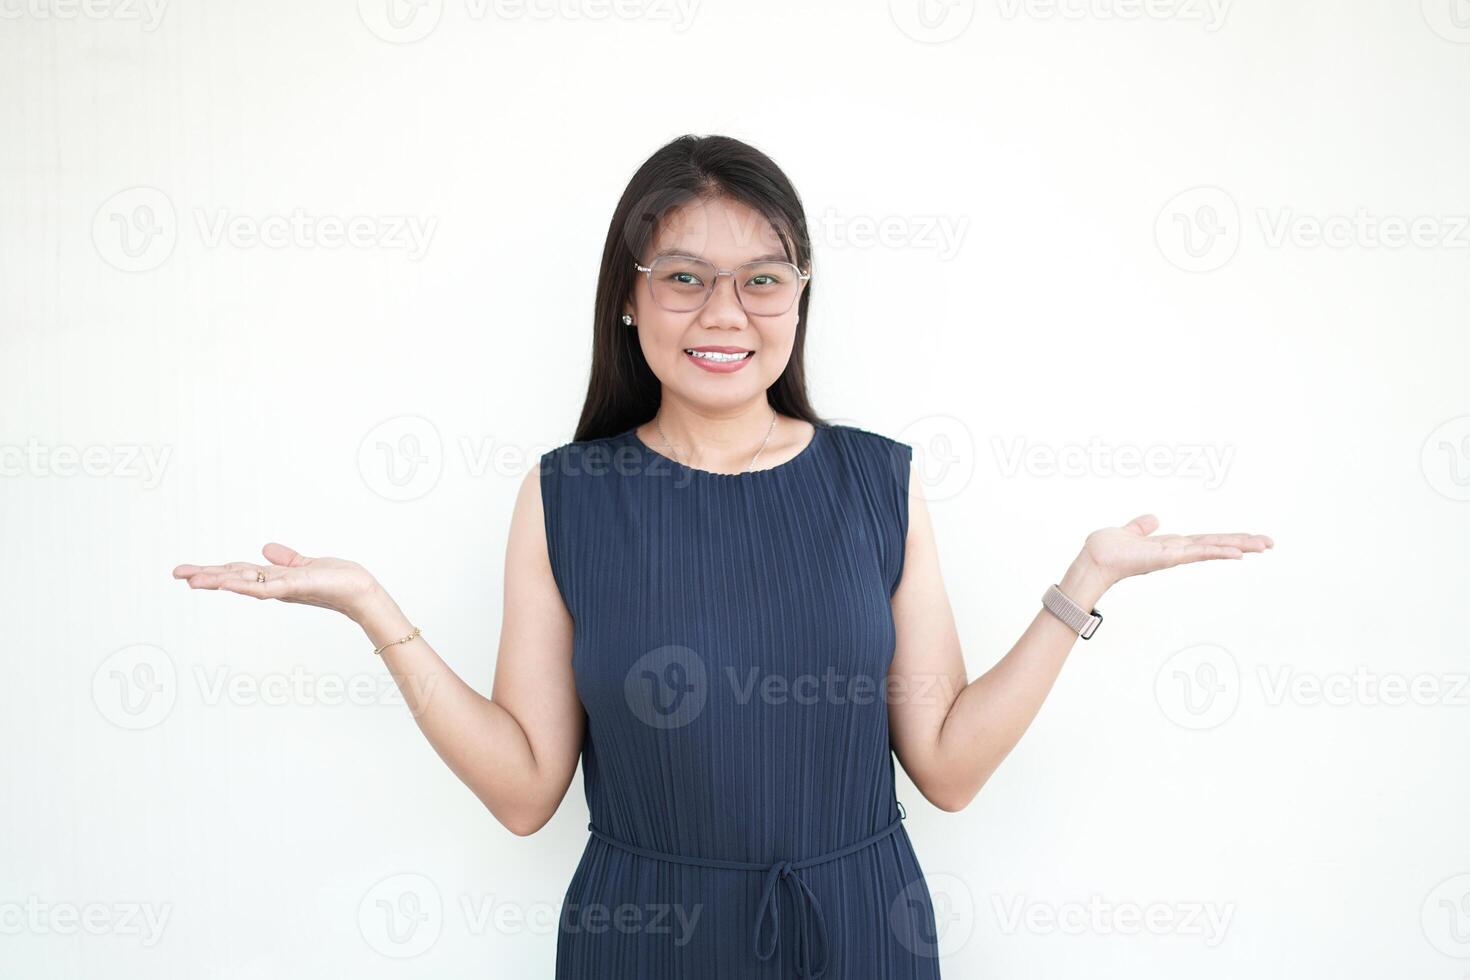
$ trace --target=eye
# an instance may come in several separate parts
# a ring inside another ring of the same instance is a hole
[[[781,280],[775,275],[763,273],[752,276],[747,282],[747,285],[759,287],[779,284]]]

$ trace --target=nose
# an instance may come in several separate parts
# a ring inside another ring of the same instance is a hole
[[[711,295],[700,311],[700,319],[703,325],[713,327],[744,327],[748,321],[744,310],[739,301],[733,274],[729,275],[717,274]]]

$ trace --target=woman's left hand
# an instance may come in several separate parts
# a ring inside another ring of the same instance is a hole
[[[1274,540],[1264,534],[1220,533],[1185,535],[1170,534],[1153,536],[1152,532],[1160,525],[1154,514],[1143,514],[1124,526],[1099,529],[1088,536],[1084,548],[1084,554],[1109,586],[1125,578],[1190,562],[1214,559],[1241,559],[1246,552],[1262,552],[1274,546]]]

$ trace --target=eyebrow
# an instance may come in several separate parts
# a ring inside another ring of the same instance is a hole
[[[662,256],[674,256],[694,258],[703,258],[678,248],[665,248],[655,253],[654,258]],[[746,260],[747,262],[758,261],[773,261],[788,262],[792,261],[786,255],[777,253],[768,253]]]

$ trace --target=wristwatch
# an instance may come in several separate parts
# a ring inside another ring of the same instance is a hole
[[[1055,583],[1046,590],[1041,600],[1044,607],[1079,634],[1082,639],[1090,639],[1102,621],[1102,614],[1095,608],[1089,613],[1063,593]]]

